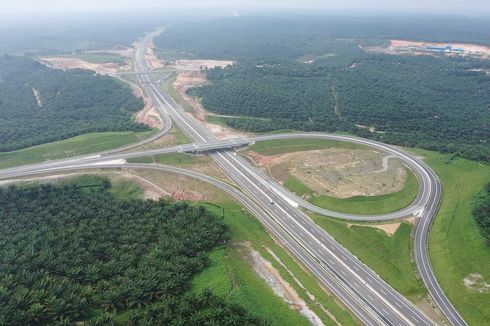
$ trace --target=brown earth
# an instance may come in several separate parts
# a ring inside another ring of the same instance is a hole
[[[147,47],[147,53],[145,54],[145,58],[151,70],[152,69],[156,69],[163,68],[166,64],[156,56],[154,52],[155,46],[153,42],[154,41],[150,41],[148,49]]]
[[[4,186],[15,183],[23,183],[27,184],[36,183],[56,183],[63,179],[71,178],[86,174],[107,176],[113,182],[123,179],[135,182],[144,192],[144,197],[150,199],[157,199],[165,197],[177,200],[202,201],[217,203],[230,200],[229,196],[217,188],[206,183],[189,177],[172,173],[152,170],[128,169],[124,169],[120,171],[94,170],[91,169],[74,173],[61,174],[59,173],[49,173],[33,177],[25,177],[12,180],[8,180],[0,181],[0,186]]]
[[[399,223],[379,224],[356,224],[346,223],[349,228],[353,225],[360,225],[364,227],[370,227],[379,229],[384,231],[387,235],[392,236],[396,233],[401,224],[401,222],[397,222]]]
[[[219,60],[176,60],[175,64],[175,68],[180,71],[200,71],[204,69],[212,69],[218,67],[224,68],[224,67],[235,64],[233,61]]]
[[[139,98],[143,99],[144,105],[143,109],[135,113],[135,119],[137,122],[145,124],[153,128],[158,128],[163,129],[163,121],[161,117],[156,108],[151,100],[142,89],[140,86],[131,83],[131,87],[134,95]]]
[[[92,70],[99,74],[104,75],[112,75],[116,74],[119,70],[120,66],[115,63],[103,63],[101,64],[89,62],[78,58],[58,57],[43,57],[39,59],[41,62],[58,69],[68,70],[73,69],[85,69]]]
[[[126,48],[122,49],[118,49],[100,50],[86,51],[86,53],[105,53],[118,55],[127,58],[132,58],[134,54],[134,49],[132,48]]]
[[[296,291],[288,282],[283,279],[278,270],[274,268],[270,262],[261,256],[259,252],[255,251],[248,242],[246,243],[240,243],[234,244],[237,248],[251,265],[253,269],[260,278],[264,280],[267,285],[272,289],[274,293],[284,301],[292,309],[296,310],[308,319],[312,325],[324,325],[320,318],[310,309],[304,300],[300,297]]]
[[[202,72],[198,70],[199,71],[178,71],[177,77],[173,84],[173,86],[178,93],[191,105],[193,109],[192,116],[194,117],[207,127],[215,136],[221,139],[245,137],[252,135],[249,133],[238,131],[226,126],[210,123],[206,121],[206,117],[213,114],[208,112],[202,105],[200,100],[187,94],[186,92],[189,88],[202,86],[207,83],[207,80]]]
[[[453,53],[442,53],[449,56],[456,56],[458,55],[478,57],[484,59],[490,59],[490,47],[476,44],[464,43],[444,43],[420,41],[398,40],[390,40],[390,45],[387,47],[364,47],[363,49],[369,52],[377,53],[394,54],[426,55],[430,55],[435,56],[441,54],[432,52],[426,50],[425,47],[430,46],[436,46],[445,47],[446,45],[450,45],[454,48],[463,48],[464,50],[463,54]]]
[[[388,160],[385,155],[373,150],[334,148],[288,153],[269,156],[261,155],[250,150],[245,153],[253,162],[280,183],[284,183],[292,175],[314,191],[316,195],[326,195],[341,198],[346,198],[354,196],[373,196],[397,192],[403,188],[406,178],[406,171],[402,163],[395,159]]]

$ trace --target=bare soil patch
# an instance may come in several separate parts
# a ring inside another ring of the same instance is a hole
[[[476,44],[466,43],[445,43],[421,41],[400,40],[394,39],[396,40],[390,40],[390,45],[387,47],[367,47],[363,49],[369,52],[392,54],[430,55],[443,54],[450,56],[455,56],[459,55],[479,57],[485,59],[490,59],[490,47]],[[452,48],[464,49],[462,53],[454,52],[442,53],[427,51],[426,47],[431,46],[440,47],[444,47],[451,44]]]
[[[222,202],[227,199],[227,195],[217,188],[206,183],[186,176],[159,171],[147,170],[131,170],[131,173],[147,180],[151,180],[152,183],[165,190],[175,200],[203,201],[210,202]]]
[[[132,92],[136,97],[140,97],[144,103],[144,107],[142,110],[135,113],[135,119],[137,122],[145,124],[153,128],[158,128],[163,129],[163,121],[155,106],[149,97],[143,91],[140,86],[131,83]]]
[[[392,236],[394,235],[400,226],[401,224],[401,222],[396,222],[398,223],[380,224],[362,224],[362,226],[376,228],[381,230],[385,232],[387,235]],[[346,224],[350,227],[356,224]]]
[[[34,94],[38,107],[42,108],[43,105],[42,102],[40,94],[38,90],[34,88],[32,88],[33,96]]]
[[[486,282],[484,278],[481,274],[477,273],[471,273],[463,280],[464,284],[465,287],[479,292],[482,293],[486,293],[490,292],[490,283]]]
[[[355,149],[330,148],[326,149],[281,154],[270,156],[264,156],[252,151],[245,152],[254,162],[258,166],[268,173],[278,182],[283,183],[292,175],[310,188],[317,195],[326,195],[339,198],[346,198],[354,196],[373,196],[387,194],[399,191],[403,188],[406,178],[406,171],[402,163],[396,159],[387,159],[385,155],[373,150]]]
[[[89,62],[78,58],[66,57],[44,57],[40,58],[41,62],[46,64],[57,69],[69,70],[72,69],[86,69],[94,71],[99,74],[104,75],[112,75],[116,74],[119,70],[120,66],[115,63],[101,63],[101,64]]]
[[[268,286],[272,289],[275,294],[279,297],[293,309],[298,311],[302,315],[306,317],[310,321],[312,325],[324,325],[320,318],[308,307],[305,301],[301,299],[293,287],[286,281],[282,277],[277,270],[273,267],[271,263],[260,255],[260,253],[252,249],[249,243],[244,243],[240,244],[237,244],[237,247],[242,253],[250,264],[258,276],[263,279]]]
[[[200,70],[195,71],[179,71],[176,80],[174,81],[173,86],[178,93],[192,106],[194,112],[189,113],[207,127],[215,136],[221,139],[245,137],[251,135],[250,133],[242,132],[233,129],[222,125],[210,123],[206,121],[206,117],[212,114],[207,111],[203,106],[200,100],[187,94],[186,92],[189,88],[202,86],[208,82],[204,75]]]
[[[154,51],[155,47],[155,45],[152,40],[148,45],[147,51],[145,54],[145,58],[146,60],[149,65],[150,69],[156,69],[163,68],[166,64],[156,56]]]
[[[223,68],[230,65],[232,65],[235,63],[233,61],[221,60],[177,60],[175,63],[175,68],[180,71],[200,71],[204,69],[212,69],[218,67]]]
[[[102,50],[98,50],[86,51],[86,53],[105,53],[118,55],[127,58],[132,58],[134,54],[134,49],[132,48],[124,48],[122,49],[114,49]]]

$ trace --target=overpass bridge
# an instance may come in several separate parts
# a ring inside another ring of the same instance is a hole
[[[238,138],[232,139],[222,140],[210,142],[202,142],[194,143],[182,146],[179,152],[183,153],[198,154],[202,154],[224,149],[231,149],[235,150],[249,145],[253,143],[253,141],[247,138]]]

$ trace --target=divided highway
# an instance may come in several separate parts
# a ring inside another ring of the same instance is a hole
[[[211,183],[227,192],[242,203],[250,212],[256,216],[272,236],[315,276],[366,325],[435,325],[432,321],[418,308],[392,288],[370,269],[344,248],[300,210],[298,206],[326,215],[345,219],[368,220],[393,219],[413,214],[418,216],[414,239],[415,259],[421,276],[433,300],[453,325],[465,325],[464,321],[447,299],[434,276],[427,251],[428,233],[436,215],[441,197],[441,184],[434,172],[423,162],[395,147],[355,137],[317,133],[308,133],[258,136],[249,139],[227,140],[218,140],[200,123],[181,109],[175,101],[162,91],[149,75],[144,58],[145,49],[155,34],[149,34],[136,49],[136,66],[141,83],[154,102],[163,117],[169,116],[194,143],[166,148],[128,153],[105,152],[100,154],[0,170],[0,180],[48,172],[93,168],[150,168],[185,174]],[[304,201],[271,180],[230,149],[257,141],[276,139],[309,137],[345,141],[361,144],[381,150],[402,160],[417,176],[420,185],[418,197],[409,207],[394,213],[372,216],[359,216],[334,212],[316,207]],[[241,191],[226,183],[191,171],[158,165],[120,163],[115,161],[136,157],[175,152],[191,152],[206,151]]]

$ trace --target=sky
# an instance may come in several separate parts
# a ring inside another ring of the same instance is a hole
[[[408,13],[473,15],[482,16],[490,16],[490,0],[350,0],[12,0],[7,0],[0,6],[0,16],[36,15],[57,14],[71,12],[121,12],[133,10],[163,10],[167,8],[177,9],[220,8],[232,11],[251,10],[277,9],[293,11],[297,9],[320,9],[328,13],[379,14],[391,13],[402,14]]]

